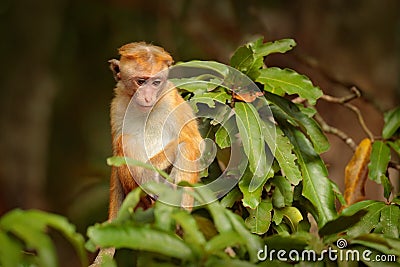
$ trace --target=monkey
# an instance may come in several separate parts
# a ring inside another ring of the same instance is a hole
[[[118,49],[120,60],[114,59],[109,60],[111,70],[117,84],[114,90],[115,95],[112,101],[110,114],[111,120],[112,149],[114,156],[124,156],[148,163],[159,169],[168,171],[175,184],[184,181],[193,184],[199,181],[199,160],[201,156],[201,146],[202,140],[192,108],[181,96],[176,88],[168,80],[168,69],[173,63],[172,56],[161,47],[143,42],[135,42],[124,45]],[[125,166],[118,167],[112,166],[110,184],[109,222],[116,218],[119,209],[126,195],[141,184],[158,178],[156,172],[139,167]],[[181,202],[182,207],[190,210],[193,200],[190,196],[184,195]],[[154,201],[150,195],[140,201],[139,206],[146,208],[150,207]],[[98,257],[102,254],[113,255],[115,250],[111,248],[100,252],[95,262],[99,262]]]

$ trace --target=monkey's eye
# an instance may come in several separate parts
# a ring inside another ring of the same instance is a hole
[[[136,80],[136,82],[138,86],[142,86],[144,83],[145,85],[146,79],[140,78]]]
[[[156,80],[152,82],[152,85],[155,86],[159,86],[161,84],[161,80]]]

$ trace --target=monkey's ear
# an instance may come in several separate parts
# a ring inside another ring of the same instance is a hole
[[[121,79],[120,72],[120,62],[116,59],[112,59],[108,61],[110,69],[113,73],[114,78],[117,82]]]

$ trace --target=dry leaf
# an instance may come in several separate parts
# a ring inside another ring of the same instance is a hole
[[[345,189],[344,196],[347,206],[365,199],[365,184],[368,174],[368,164],[370,159],[371,147],[371,139],[366,138],[361,141],[356,150],[352,158],[345,168]]]
[[[238,99],[236,100],[247,102],[247,103],[252,102],[258,97],[263,95],[263,93],[258,91],[259,92],[250,92],[242,93],[237,94],[233,92],[233,98]]]

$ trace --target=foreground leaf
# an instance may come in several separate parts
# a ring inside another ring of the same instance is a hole
[[[108,224],[104,225],[98,225],[89,227],[87,233],[92,242],[103,248],[109,247],[124,248],[154,252],[167,256],[182,259],[193,259],[194,256],[192,251],[189,246],[173,234],[158,230],[152,229],[145,227],[137,227],[129,225],[117,225]]]

